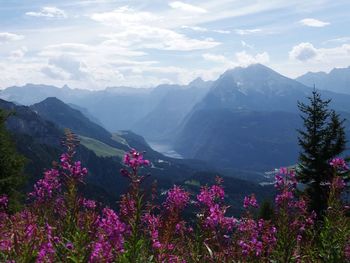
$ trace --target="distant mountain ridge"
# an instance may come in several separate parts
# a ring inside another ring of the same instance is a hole
[[[21,104],[27,106],[40,102],[49,97],[55,97],[68,102],[73,102],[75,99],[84,97],[91,93],[91,91],[83,89],[72,89],[65,85],[61,88],[56,87],[51,85],[35,84],[30,84],[30,83],[23,86],[15,86],[9,87],[4,90],[0,91],[0,97],[4,100],[13,102]]]
[[[128,130],[134,127],[138,131],[144,131],[145,126],[152,128],[156,126],[159,127],[159,123],[154,123],[154,115],[157,115],[159,111],[159,106],[161,111],[172,111],[173,105],[179,105],[185,99],[190,102],[188,107],[192,107],[191,98],[197,98],[196,92],[200,95],[207,91],[211,83],[209,80],[208,82],[198,79],[187,85],[172,85],[164,84],[150,89],[123,87],[109,87],[104,90],[94,91],[79,89],[71,89],[66,86],[62,88],[58,88],[53,86],[28,84],[21,87],[14,86],[0,91],[0,98],[10,101],[28,106],[42,101],[49,97],[55,97],[64,102],[64,103],[73,104],[86,110],[91,120],[97,119],[105,127],[111,132],[119,130]],[[171,98],[175,93],[175,98],[171,100],[179,99],[171,105],[163,102],[168,98]],[[164,129],[168,129],[168,123],[164,123]],[[148,135],[154,132],[146,132],[141,135]],[[176,107],[181,111],[181,106]],[[180,96],[176,95],[177,90]],[[183,114],[177,115],[181,117]],[[160,128],[163,129],[162,124]]]
[[[314,85],[318,89],[331,91],[341,93],[350,94],[350,66],[346,68],[335,68],[328,73],[322,72],[309,72],[303,75],[295,79],[307,86],[313,87]]]

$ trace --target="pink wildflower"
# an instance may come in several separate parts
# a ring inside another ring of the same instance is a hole
[[[338,170],[349,170],[349,168],[344,159],[337,157],[331,160],[329,164],[334,168]]]
[[[174,210],[176,209],[181,210],[188,204],[189,200],[189,193],[184,190],[180,187],[175,185],[172,189],[168,191],[166,200],[164,204],[163,204],[165,208],[166,208],[169,210]]]
[[[343,179],[339,176],[336,176],[333,178],[332,185],[334,188],[334,189],[338,190],[342,190],[346,185]]]
[[[128,166],[133,169],[137,169],[142,166],[147,166],[151,163],[147,160],[143,159],[143,157],[142,153],[138,152],[134,149],[131,149],[128,154],[127,152],[124,156],[123,162]]]
[[[118,215],[112,210],[108,208],[104,208],[103,211],[103,215],[99,223],[98,229],[99,228],[100,229],[100,233],[104,235],[111,243],[114,248],[118,251],[122,251],[123,249],[124,240],[123,233],[124,233],[126,228],[125,224],[120,221]]]
[[[345,255],[345,259],[348,261],[350,261],[350,243],[346,244],[344,253]]]
[[[39,180],[38,181],[34,186],[34,191],[30,193],[29,194],[30,197],[34,197],[38,202],[44,202],[48,199],[51,199],[56,192],[60,190],[61,186],[59,175],[59,172],[55,169],[50,169],[52,170],[47,170],[44,174],[44,178]]]
[[[8,202],[8,198],[7,195],[3,195],[1,196],[0,197],[0,208],[7,209]]]
[[[87,209],[88,209],[92,210],[96,208],[96,202],[93,200],[91,200],[83,198],[83,199],[80,200],[81,204],[81,205]]]
[[[246,196],[244,199],[243,207],[245,208],[252,207],[257,208],[258,206],[258,204],[254,194],[250,195],[252,196]]]

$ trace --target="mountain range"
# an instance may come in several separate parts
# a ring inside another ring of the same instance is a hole
[[[81,89],[59,88],[51,86],[28,84],[22,87],[10,87],[0,92],[0,97],[19,104],[32,105],[31,109],[41,114],[42,118],[53,122],[62,127],[70,127],[80,135],[82,142],[87,146],[99,149],[99,153],[108,156],[113,146],[121,149],[120,155],[125,150],[118,140],[114,140],[113,136],[120,137],[121,131],[131,130],[145,138],[147,142],[162,143],[173,149],[186,159],[196,159],[204,161],[212,168],[229,176],[237,176],[254,180],[261,177],[264,171],[297,163],[298,150],[296,129],[302,125],[297,102],[306,102],[313,89],[313,80],[309,78],[319,73],[309,73],[294,80],[286,77],[261,64],[254,64],[245,68],[239,67],[225,71],[216,81],[204,81],[198,78],[187,85],[162,85],[148,89],[139,89],[127,87],[112,87],[99,91],[89,91]],[[343,117],[349,119],[350,105],[350,95],[338,92],[345,91],[350,68],[332,70],[329,74],[321,73],[322,77],[327,76],[328,82],[323,79],[319,83],[333,83],[322,86],[316,85],[324,99],[332,99],[330,107],[341,113]],[[69,114],[71,118],[67,120],[60,115],[65,104],[70,104]],[[346,121],[346,132],[350,134],[349,123]],[[86,128],[88,121],[95,124]]]
[[[55,97],[83,112],[91,120],[100,124],[112,132],[120,130],[129,130],[142,131],[144,136],[157,137],[171,130],[194,105],[198,101],[205,95],[209,88],[211,82],[206,82],[198,79],[187,85],[183,86],[177,85],[161,85],[151,89],[124,87],[111,87],[101,91],[89,91],[81,89],[71,89],[66,86],[60,88],[52,86],[29,84],[20,87],[16,86],[10,87],[0,92],[0,98],[19,104],[28,106],[40,102],[49,97]],[[159,115],[169,117],[162,122],[158,121]]]
[[[297,102],[306,102],[313,89],[294,80],[281,75],[274,71],[257,63],[246,68],[237,68],[227,71],[216,80],[207,94],[188,114],[179,128],[173,144],[175,150],[187,158],[195,158],[208,161],[225,170],[236,168],[236,169],[255,170],[260,171],[272,169],[276,167],[292,165],[297,162],[299,148],[297,144],[297,129],[301,128],[302,124],[298,111]],[[324,98],[332,98],[332,107],[341,112],[346,117],[350,116],[345,112],[350,112],[349,95],[341,94],[325,90],[320,92]],[[349,123],[346,121],[347,133],[350,134]]]
[[[305,85],[310,86],[314,86],[318,89],[334,91],[339,93],[350,94],[350,66],[346,68],[336,68],[332,70],[328,73],[322,72],[309,72],[297,78],[296,80]]]
[[[0,108],[15,113],[8,119],[6,124],[16,143],[18,151],[27,158],[25,170],[28,180],[25,190],[30,191],[34,182],[40,178],[44,170],[50,168],[53,161],[57,160],[63,150],[60,143],[64,133],[63,129],[68,128],[76,133],[81,142],[77,151],[77,157],[89,171],[86,184],[81,189],[85,194],[111,206],[116,206],[115,201],[128,187],[128,180],[119,175],[119,171],[123,166],[121,162],[123,154],[133,148],[146,152],[146,158],[150,160],[152,165],[142,172],[151,174],[151,178],[146,181],[145,187],[149,188],[151,183],[156,180],[160,190],[166,189],[175,183],[196,191],[200,190],[199,185],[209,183],[218,173],[212,168],[201,161],[191,160],[178,160],[167,157],[151,149],[142,137],[130,131],[121,131],[112,134],[97,124],[92,122],[79,111],[62,102],[56,98],[48,98],[29,107],[0,100]],[[232,193],[230,199],[234,207],[234,212],[238,214],[240,209],[237,200],[241,201],[243,196],[252,192],[256,192],[260,198],[265,199],[271,196],[271,189],[254,183],[234,178],[224,177],[232,189],[228,189],[228,193]],[[240,186],[241,190],[237,192],[234,189]]]

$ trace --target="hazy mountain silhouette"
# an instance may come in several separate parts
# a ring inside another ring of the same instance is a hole
[[[346,68],[336,68],[330,71],[328,74],[324,72],[309,72],[295,79],[305,85],[312,87],[315,85],[317,89],[326,90],[341,93],[350,94],[350,66]]]

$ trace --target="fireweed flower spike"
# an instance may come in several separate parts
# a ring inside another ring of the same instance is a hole
[[[254,194],[250,195],[252,196],[248,196],[244,198],[243,207],[246,208],[250,207],[257,208],[258,206],[258,204]]]
[[[127,193],[121,196],[119,213],[109,208],[105,208],[94,200],[85,199],[79,192],[79,184],[84,182],[87,172],[80,162],[74,160],[77,141],[73,133],[68,133],[64,144],[68,152],[61,155],[58,163],[44,173],[34,186],[27,204],[21,211],[13,214],[8,213],[8,197],[0,195],[0,262],[65,262],[68,258],[78,262],[100,263],[125,262],[155,262],[159,263],[214,262],[348,262],[350,258],[350,223],[343,206],[349,207],[340,196],[346,186],[341,176],[347,173],[348,167],[343,159],[335,158],[329,161],[335,175],[330,185],[329,207],[323,224],[315,224],[316,214],[309,211],[307,199],[296,193],[297,180],[293,171],[283,168],[276,176],[275,185],[277,192],[270,221],[257,218],[253,210],[259,206],[254,194],[245,197],[243,203],[244,213],[238,218],[227,216],[231,209],[225,202],[225,197],[232,197],[231,192],[226,195],[220,178],[216,179],[216,184],[202,187],[198,193],[191,194],[179,185],[172,186],[161,201],[157,202],[156,190],[152,188],[151,204],[147,204],[148,195],[144,194],[140,186],[144,177],[139,174],[140,168],[149,165],[149,161],[144,159],[143,154],[133,149],[126,153],[123,160],[125,167],[121,174],[131,180],[131,186]],[[191,187],[191,191],[197,191]]]
[[[346,171],[350,169],[349,168],[344,159],[337,157],[338,158],[334,158],[330,161],[329,165],[330,164],[334,169],[342,171]]]
[[[8,201],[8,197],[6,195],[2,195],[1,197],[0,195],[0,212],[2,208],[4,210],[7,209]]]
[[[169,210],[170,211],[178,210],[182,210],[189,202],[190,196],[189,198],[189,193],[185,191],[180,187],[179,186],[175,186],[170,190],[168,192],[167,197],[165,203],[163,204],[165,208]]]
[[[123,160],[124,164],[128,166],[133,169],[137,170],[139,167],[146,166],[147,166],[151,163],[147,160],[143,159],[143,154],[139,152],[138,153],[135,149],[131,149],[129,152],[124,155],[124,159]]]
[[[44,178],[39,180],[34,186],[34,191],[30,193],[29,192],[29,197],[32,197],[36,199],[36,201],[41,202],[45,202],[48,200],[46,199],[51,199],[56,192],[56,191],[60,190],[61,186],[59,175],[59,171],[55,169],[47,170],[44,174]]]
[[[138,152],[134,149],[131,149],[129,152],[124,155],[123,162],[129,169],[121,169],[120,171],[121,175],[130,179],[132,187],[136,189],[143,180],[147,175],[141,175],[143,176],[138,175],[138,171],[141,167],[150,165],[150,161],[144,159],[142,153]]]

